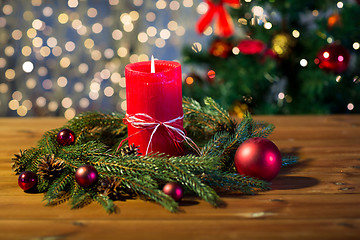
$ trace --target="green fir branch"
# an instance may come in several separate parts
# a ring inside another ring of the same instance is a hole
[[[112,213],[116,213],[118,209],[117,208],[113,201],[107,196],[101,195],[103,194],[96,193],[93,195],[93,199],[98,203],[105,209],[107,213],[112,214]]]
[[[76,136],[76,142],[81,144],[93,140],[100,140],[104,143],[108,145],[112,145],[119,142],[120,138],[124,137],[126,135],[127,129],[126,125],[124,124],[122,120],[124,116],[122,114],[116,113],[107,114],[96,112],[89,112],[85,113],[81,113],[69,121],[63,128],[68,128],[75,132]]]
[[[230,117],[229,113],[223,108],[215,102],[212,98],[208,97],[207,96],[204,100],[205,105],[209,107],[209,111],[213,111],[215,112],[215,116],[217,116],[217,120],[218,126],[224,126],[225,129],[223,130],[232,131],[233,129],[233,128],[236,124]]]
[[[220,156],[222,153],[222,147],[223,143],[227,141],[229,139],[230,135],[228,132],[217,132],[213,137],[213,138],[209,140],[207,144],[201,149],[201,156]]]
[[[286,156],[282,156],[282,167],[286,167],[291,166],[298,163],[299,159],[299,157],[298,156],[288,155],[284,155]]]
[[[219,206],[221,202],[220,198],[213,189],[206,185],[198,178],[192,173],[189,171],[184,170],[179,166],[170,162],[168,162],[170,163],[165,165],[174,173],[175,173],[175,177],[177,181],[186,186],[204,200],[208,202],[212,205],[215,206]]]
[[[91,196],[91,194],[84,189],[82,188],[80,188],[78,192],[75,193],[77,194],[72,195],[71,202],[70,200],[71,208],[72,209],[77,209],[82,208],[92,203],[93,199]]]
[[[129,189],[130,189],[135,192],[139,197],[143,196],[154,201],[158,203],[171,212],[177,212],[178,210],[178,204],[172,198],[161,191],[157,189],[154,189],[151,185],[147,184],[145,185],[137,180],[138,179],[132,179],[126,178],[128,179],[123,179],[122,184]]]
[[[42,139],[39,141],[38,146],[39,149],[49,155],[51,155],[56,154],[60,146],[59,145],[56,140],[56,136],[57,134],[61,129],[59,128],[57,129],[53,129],[49,131],[48,131],[44,134]]]
[[[70,200],[71,196],[71,194],[69,192],[63,191],[59,193],[57,197],[52,199],[46,198],[43,199],[47,201],[46,206],[56,206],[66,202]]]
[[[20,154],[15,154],[15,157],[12,159],[14,162],[12,167],[14,171],[18,174],[22,172],[23,171],[30,169],[33,165],[34,159],[37,159],[40,154],[40,149],[36,148],[31,148],[23,151],[20,150]]]
[[[60,194],[62,191],[66,191],[66,188],[71,184],[75,184],[74,181],[74,173],[70,171],[64,171],[50,186],[48,190],[45,195],[45,200],[51,201],[54,199],[58,198]]]
[[[36,148],[31,148],[15,155],[13,168],[16,173],[25,170],[38,171],[40,161],[50,155],[62,162],[64,166],[55,177],[50,178],[46,176],[46,171],[41,171],[42,175],[38,177],[38,183],[37,188],[39,192],[45,191],[44,198],[48,206],[54,206],[70,200],[71,208],[81,208],[94,201],[99,203],[109,213],[114,213],[117,209],[109,195],[121,199],[128,199],[136,196],[148,200],[152,200],[172,212],[178,212],[178,205],[172,198],[161,191],[161,187],[168,182],[178,182],[184,189],[193,193],[214,206],[222,204],[217,192],[239,192],[250,194],[269,189],[269,183],[264,181],[239,175],[234,168],[233,157],[238,146],[244,141],[252,137],[265,137],[273,131],[273,125],[262,122],[254,121],[248,112],[239,124],[231,119],[227,112],[213,100],[209,98],[204,100],[205,105],[201,106],[197,101],[187,98],[183,98],[184,113],[184,125],[190,136],[194,136],[201,149],[201,157],[190,154],[178,157],[172,157],[161,154],[138,156],[134,154],[126,155],[121,151],[117,152],[117,144],[126,137],[127,127],[123,122],[121,114],[106,114],[94,112],[80,114],[70,121],[63,127],[47,131],[40,140]],[[86,164],[94,166],[99,175],[98,182],[88,188],[84,188],[78,185],[75,179],[76,168]],[[68,128],[73,131],[77,137],[74,145],[60,146],[56,140],[57,132],[64,128]],[[298,158],[284,157],[282,166],[287,166],[296,162]],[[41,163],[41,167],[46,169],[47,165],[54,162]],[[112,185],[106,186],[106,181],[110,181]],[[105,186],[100,185],[105,182]]]
[[[216,172],[210,172],[202,175],[202,179],[210,186],[214,188],[220,192],[241,192],[245,194],[253,194],[259,191],[264,191],[270,189],[270,185],[268,182],[261,180],[243,176],[235,173],[225,173],[223,172],[220,174]]]
[[[38,191],[41,192],[46,192],[48,189],[50,185],[50,181],[46,179],[45,179],[42,177],[38,177],[38,181],[36,186]]]

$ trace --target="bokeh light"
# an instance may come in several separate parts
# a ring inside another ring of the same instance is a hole
[[[348,103],[347,108],[347,109],[351,111],[354,110],[354,104],[352,103]]]
[[[71,41],[68,41],[67,43],[66,41],[65,48],[68,52],[70,52],[74,51],[76,46],[74,42]]]
[[[65,13],[61,13],[58,17],[58,19],[59,23],[64,24],[68,22],[69,18],[69,16]]]
[[[293,37],[295,38],[299,38],[300,34],[301,33],[297,30],[293,30],[292,33]]]
[[[193,77],[190,77],[190,76],[185,79],[186,84],[190,85],[194,83],[194,81]]]
[[[30,89],[36,88],[35,87],[37,84],[36,80],[34,78],[30,78],[29,79],[28,78],[26,82],[26,86],[29,90]]]
[[[68,57],[65,57],[61,58],[61,59],[59,63],[62,68],[66,68],[69,67],[70,63],[71,64],[70,58]]]
[[[66,77],[62,76],[57,79],[57,83],[59,87],[65,87],[67,85],[68,81]]]
[[[46,102],[47,102],[45,97],[41,96],[37,98],[36,101],[36,105],[40,107],[42,107],[46,106]]]
[[[167,5],[167,2],[164,0],[158,0],[156,3],[156,8],[161,9],[165,9]]]
[[[215,71],[213,70],[209,70],[208,72],[208,76],[210,79],[214,79],[216,74],[215,75]]]
[[[6,55],[10,57],[14,55],[15,51],[15,50],[12,46],[9,46],[5,47],[4,51],[5,55]]]
[[[29,28],[27,31],[27,36],[30,38],[35,38],[37,33],[37,31],[33,28]]]
[[[306,67],[308,65],[308,61],[306,59],[302,59],[300,60],[300,64],[302,67]]]
[[[52,89],[53,85],[52,81],[49,79],[45,79],[42,83],[42,87],[46,90],[48,90]]]
[[[76,110],[74,108],[70,108],[66,110],[64,114],[64,117],[68,120],[70,120],[75,117],[76,113]]]
[[[44,7],[43,11],[43,15],[46,17],[48,17],[52,16],[53,12],[53,9],[51,7],[47,6],[48,7]]]
[[[123,35],[121,31],[119,29],[115,29],[112,33],[112,38],[115,40],[120,40],[121,39]]]
[[[193,0],[183,0],[183,6],[189,8],[193,6]]]
[[[156,19],[156,14],[153,12],[148,12],[146,15],[146,20],[149,22],[154,22]]]
[[[29,73],[33,71],[34,67],[33,63],[29,61],[27,61],[23,63],[22,68],[24,72]]]
[[[68,6],[71,8],[76,8],[77,7],[79,3],[78,0],[68,0]]]
[[[353,45],[354,50],[358,50],[360,47],[360,43],[358,42],[354,42]]]
[[[8,80],[12,80],[14,79],[16,74],[15,75],[15,70],[13,69],[7,69],[5,72],[5,76],[7,79]]]
[[[20,40],[22,38],[22,34],[21,30],[17,29],[12,32],[12,36],[14,40]]]
[[[2,10],[5,15],[9,15],[12,14],[13,11],[13,7],[9,4],[5,4],[2,9]]]

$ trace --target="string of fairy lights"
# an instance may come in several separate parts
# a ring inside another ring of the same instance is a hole
[[[205,13],[208,7],[204,0],[154,0],[150,1],[140,0],[123,1],[117,0],[98,1],[94,0],[81,1],[77,0],[60,1],[40,0],[27,0],[11,1],[7,0],[0,3],[0,116],[64,116],[69,120],[79,112],[93,110],[126,112],[125,80],[123,73],[125,65],[129,63],[148,60],[152,53],[159,59],[175,60],[180,59],[180,50],[182,45],[193,45],[193,51],[198,52],[202,51],[203,45],[213,33],[213,28],[209,25],[202,38],[194,32],[194,24],[200,15]],[[258,24],[270,30],[276,22],[270,22],[276,13],[268,11],[261,6],[253,6],[251,12],[245,13],[244,17],[237,19],[237,35],[242,38],[241,25]],[[280,56],[284,50],[280,38],[278,43],[273,44],[272,50]],[[293,29],[291,33],[294,38],[302,37],[298,29]],[[303,67],[307,67],[309,59],[302,58],[299,63]],[[278,96],[279,102],[286,98],[285,92],[279,92]],[[239,55],[239,50],[235,45],[232,50],[233,55]],[[353,42],[353,48],[357,51],[360,47],[359,42]],[[184,77],[185,83],[191,85],[193,80]],[[344,5],[340,0],[336,5],[340,10]],[[315,17],[320,13],[314,9],[311,14]],[[335,40],[326,36],[329,44]],[[336,81],[340,81],[341,76],[337,76]],[[350,104],[347,109],[354,107]],[[243,0],[248,3],[252,0]],[[215,77],[215,72],[211,75]]]
[[[171,15],[182,9],[192,11],[195,20],[198,12],[204,11],[204,3],[194,9],[194,0],[152,1],[137,0],[127,1],[112,0],[104,1],[85,1],[71,0],[67,1],[23,0],[21,1],[3,1],[0,12],[0,114],[14,116],[33,116],[62,115],[69,119],[73,118],[78,112],[91,110],[126,111],[126,103],[125,80],[123,74],[124,66],[129,63],[140,61],[146,61],[151,51],[182,43],[185,34],[188,29],[193,29],[193,21],[188,21],[186,27],[186,21],[178,21],[171,17],[162,20],[162,14],[167,13]],[[210,29],[206,34],[211,35]]]

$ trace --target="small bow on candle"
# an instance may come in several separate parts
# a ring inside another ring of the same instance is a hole
[[[208,5],[208,10],[198,21],[196,25],[196,29],[198,33],[204,32],[206,28],[210,25],[211,21],[218,15],[216,20],[215,27],[215,34],[224,37],[229,37],[234,34],[234,30],[233,23],[229,14],[225,9],[224,4],[227,4],[234,8],[240,8],[240,0],[216,0],[209,1],[211,0],[204,0]]]
[[[119,149],[125,141],[144,130],[149,129],[153,129],[148,144],[145,155],[147,155],[154,135],[160,126],[163,126],[166,130],[173,142],[176,147],[179,147],[179,142],[186,141],[189,146],[191,146],[200,156],[200,150],[197,145],[193,142],[191,138],[187,137],[185,131],[180,128],[182,127],[178,125],[178,121],[183,119],[184,115],[171,120],[164,122],[159,121],[146,114],[142,113],[136,113],[138,114],[130,115],[126,114],[125,118],[123,120],[125,124],[131,124],[133,127],[142,129],[142,130],[132,135],[127,137],[126,139],[122,140],[118,148]]]

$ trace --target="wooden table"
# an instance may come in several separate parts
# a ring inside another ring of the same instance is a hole
[[[42,239],[46,240],[71,239],[241,239],[360,239],[360,115],[342,115],[340,116],[259,116],[255,118],[276,124],[276,130],[269,138],[277,144],[281,151],[298,153],[301,162],[293,168],[285,169],[273,182],[273,189],[254,196],[232,195],[222,197],[228,203],[226,208],[214,208],[205,202],[194,199],[185,199],[181,207],[183,212],[176,214],[169,213],[159,205],[139,200],[130,200],[126,202],[116,202],[120,209],[120,214],[107,215],[101,206],[94,203],[80,210],[70,210],[67,204],[54,207],[45,207],[42,202],[43,194],[26,194],[17,186],[17,178],[11,170],[11,157],[18,151],[35,145],[45,131],[62,126],[66,120],[58,118],[0,118],[0,239]]]

